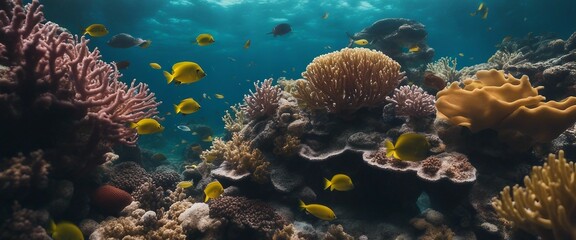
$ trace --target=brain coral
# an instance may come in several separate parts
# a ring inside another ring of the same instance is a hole
[[[404,72],[400,72],[400,65],[395,61],[381,52],[364,48],[344,48],[344,49],[316,57],[307,67],[302,75],[305,79],[297,82],[295,96],[308,107],[312,109],[323,109],[329,112],[347,114],[352,113],[361,108],[379,106],[386,102],[386,96],[394,90],[404,78]]]
[[[464,89],[455,82],[437,94],[437,117],[447,119],[454,124],[466,127],[475,132],[485,129],[493,129],[498,131],[501,136],[520,136],[529,137],[532,142],[541,143],[549,142],[576,122],[576,97],[569,97],[559,102],[553,101],[544,102],[545,97],[538,94],[539,87],[533,88],[527,76],[523,76],[519,79],[504,73],[503,71],[492,70],[486,71],[482,70],[476,73],[478,80],[468,79],[464,80]]]

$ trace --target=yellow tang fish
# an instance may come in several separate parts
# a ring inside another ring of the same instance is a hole
[[[56,240],[84,240],[84,237],[80,229],[74,224],[70,222],[64,221],[57,224],[54,223],[54,221],[50,220],[50,228],[48,232],[50,232],[53,239]]]
[[[204,34],[199,34],[196,39],[196,42],[194,42],[200,46],[206,46],[211,44],[215,42],[214,38],[213,36],[209,34],[203,33]]]
[[[164,130],[164,127],[160,125],[160,124],[157,120],[150,118],[144,118],[146,119],[142,119],[135,123],[130,123],[130,128],[136,129],[137,133],[141,135],[146,134],[151,134],[160,132]]]
[[[247,49],[248,48],[249,48],[251,44],[251,40],[247,40],[244,45],[243,48]]]
[[[102,24],[92,24],[85,29],[83,34],[82,35],[88,34],[93,37],[101,37],[106,35],[109,33],[105,26]]]
[[[385,140],[385,144],[387,151],[386,157],[393,157],[397,159],[409,161],[417,161],[422,160],[426,158],[431,147],[424,135],[415,133],[403,133],[397,140],[394,146],[390,140]]]
[[[203,142],[209,142],[213,141],[213,137],[209,135],[201,139]]]
[[[320,219],[324,220],[329,221],[336,219],[336,216],[332,209],[326,206],[318,204],[310,204],[306,205],[301,199],[300,202],[300,208]]]
[[[174,105],[174,110],[176,114],[182,114],[184,115],[193,113],[198,111],[201,107],[198,102],[197,102],[192,98],[185,98],[187,99],[183,99],[178,105]]]
[[[224,97],[224,95],[216,93],[215,95],[214,93],[215,98],[219,99],[223,99]]]
[[[161,69],[161,65],[160,65],[157,63],[151,63],[149,64],[151,68],[159,70],[157,69]]]
[[[347,191],[351,190],[355,187],[354,186],[350,177],[344,174],[337,174],[333,176],[331,180],[324,178],[324,189],[328,189],[329,187],[332,192],[335,189],[339,191]]]
[[[178,183],[177,186],[178,188],[182,188],[185,189],[193,186],[193,182],[191,181],[182,181]]]
[[[224,191],[223,186],[217,181],[215,181],[210,183],[204,188],[205,197],[204,202],[206,202],[210,199],[214,199],[219,197]]]
[[[355,40],[354,42],[355,44],[363,46],[368,44],[369,43],[368,40],[364,39],[358,39],[360,40]]]
[[[458,56],[462,57],[466,56],[462,53],[459,53]]]
[[[163,72],[168,84],[175,80],[178,83],[187,84],[196,82],[206,76],[206,74],[202,68],[198,64],[194,62],[190,62],[184,61],[186,62],[179,62],[173,65],[172,69],[172,73],[165,71]]]
[[[489,8],[486,7],[486,8],[482,16],[481,15],[481,19],[485,20],[487,17],[489,12]]]
[[[408,51],[412,53],[420,51],[420,47],[416,45],[408,49]]]

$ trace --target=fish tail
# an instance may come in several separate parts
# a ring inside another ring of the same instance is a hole
[[[53,219],[50,219],[50,223],[49,228],[47,232],[48,232],[48,234],[52,235],[52,233],[56,232],[56,229],[57,227]]]
[[[131,124],[130,122],[130,128],[132,128],[133,129],[138,127],[138,125],[137,124],[132,122]]]
[[[299,200],[299,208],[300,206],[301,210],[305,210],[306,208],[306,204],[301,200]]]
[[[180,113],[180,109],[179,109],[178,105],[174,104],[174,110],[176,114]]]
[[[387,150],[386,157],[390,157],[393,156],[395,150],[394,146],[390,140],[386,140],[385,142],[386,152]]]
[[[332,183],[328,179],[324,178],[324,188],[325,190],[329,188],[330,187]]]
[[[166,79],[167,79],[167,83],[169,84],[173,81],[174,77],[173,75],[166,71],[163,72],[163,73]]]
[[[144,48],[148,48],[150,46],[151,42],[151,40],[145,40],[144,42],[139,45],[139,47]]]

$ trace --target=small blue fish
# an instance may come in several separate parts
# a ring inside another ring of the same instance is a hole
[[[188,126],[184,125],[178,125],[177,128],[185,132],[190,132],[191,130]]]

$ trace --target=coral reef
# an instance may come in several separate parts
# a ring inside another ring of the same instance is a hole
[[[435,97],[431,95],[426,93],[423,89],[415,85],[409,86],[401,86],[395,89],[393,95],[390,97],[385,98],[394,104],[395,109],[395,113],[399,116],[405,116],[409,117],[418,118],[429,116],[436,112],[435,103]]]
[[[346,48],[341,50],[316,57],[307,67],[302,75],[305,79],[298,82],[295,97],[309,108],[324,110],[331,113],[350,114],[364,107],[376,107],[385,103],[386,97],[405,78],[400,69],[400,65],[389,57],[377,51],[361,48]]]
[[[222,147],[223,151],[222,156],[224,160],[220,167],[212,172],[217,176],[234,179],[238,180],[245,177],[250,176],[257,182],[262,182],[266,180],[269,174],[268,169],[269,163],[264,158],[260,150],[251,147],[248,141],[244,140],[238,133],[234,133],[231,140],[226,142],[224,147]]]
[[[48,184],[48,173],[51,165],[44,160],[42,151],[38,150],[30,153],[30,156],[25,156],[20,153],[15,157],[8,159],[2,159],[0,163],[0,189],[2,192],[0,199],[15,198],[17,194],[20,197],[25,197],[34,189],[39,189],[46,188]]]
[[[461,77],[461,73],[457,69],[457,59],[448,57],[443,57],[432,63],[427,64],[426,71],[443,80],[448,84],[455,82],[459,82]]]
[[[396,61],[402,66],[402,70],[406,72],[409,79],[419,79],[427,63],[431,62],[435,52],[433,48],[429,47],[426,41],[427,33],[423,24],[413,20],[401,18],[388,18],[378,20],[369,26],[349,37],[354,40],[365,39],[370,42],[369,47],[382,52]],[[406,52],[405,49],[418,46],[419,50],[414,52]],[[351,40],[348,47],[353,45]]]
[[[272,86],[272,78],[266,79],[260,84],[260,80],[254,83],[255,91],[257,92],[253,92],[250,89],[250,94],[244,96],[244,103],[246,104],[241,107],[242,111],[251,119],[255,119],[263,117],[269,117],[273,115],[276,111],[279,105],[278,102],[281,97],[280,95],[281,91],[280,87],[276,86]]]
[[[466,79],[464,88],[460,88],[457,83],[453,83],[446,89],[438,92],[436,106],[438,110],[437,118],[450,120],[453,124],[469,128],[473,133],[485,129],[493,129],[499,131],[499,137],[512,146],[520,138],[527,139],[523,142],[529,145],[536,143],[546,143],[557,137],[576,121],[576,97],[570,97],[560,102],[553,101],[543,102],[545,98],[537,93],[539,89],[532,87],[527,76],[517,79],[510,75],[506,75],[501,71],[492,70],[477,72],[478,80]],[[477,104],[481,101],[485,104]]]
[[[524,187],[516,185],[511,188],[507,186],[502,191],[499,198],[493,200],[493,205],[500,217],[511,223],[513,227],[518,228],[538,236],[544,239],[576,239],[576,224],[574,220],[576,213],[576,168],[574,162],[569,162],[564,157],[564,152],[560,151],[557,156],[551,153],[543,166],[537,166],[533,167],[530,175],[524,178]]]
[[[0,225],[0,238],[4,239],[25,240],[47,240],[51,239],[45,230],[42,226],[48,224],[49,220],[49,215],[47,211],[35,211],[30,209],[22,208],[16,201],[12,207],[13,209],[12,216]]]
[[[130,162],[123,162],[115,165],[108,174],[109,180],[109,184],[119,188],[130,193],[135,190],[144,183],[152,181],[152,179],[145,169],[140,166],[134,162],[128,161]]]
[[[224,128],[229,132],[239,132],[244,126],[247,119],[246,113],[244,112],[239,104],[235,105],[230,106],[230,110],[233,112],[233,116],[228,110],[225,111],[225,115],[222,118],[222,119],[224,123]]]
[[[281,229],[285,224],[285,220],[279,215],[269,206],[263,202],[258,200],[253,200],[241,197],[224,196],[209,202],[210,208],[210,217],[216,219],[222,219],[234,225],[237,231],[244,232],[239,234],[247,234],[248,237],[254,234],[259,235],[261,239],[263,236],[272,236],[276,229]],[[254,231],[257,233],[250,233],[250,231]]]

